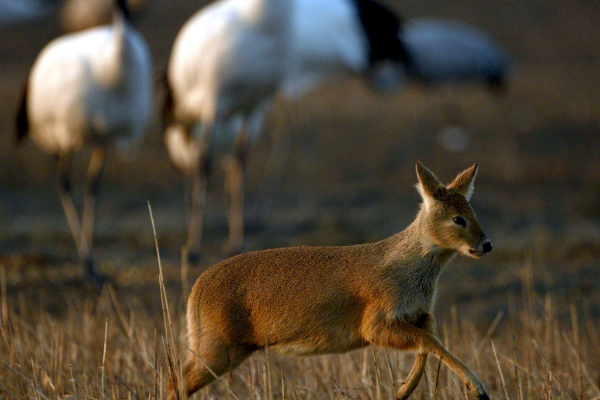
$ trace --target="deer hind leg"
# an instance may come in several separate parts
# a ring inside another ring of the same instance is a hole
[[[204,346],[200,349],[190,349],[186,359],[183,372],[184,389],[188,397],[212,382],[216,376],[220,376],[240,365],[244,360],[252,354],[253,350],[248,349],[240,346],[232,347],[227,347],[215,344],[219,341],[212,341],[209,346]],[[168,400],[175,400],[174,386],[173,382],[169,379],[168,388]]]
[[[438,338],[427,331],[403,321],[398,321],[392,324],[388,324],[381,322],[375,324],[371,324],[369,329],[365,330],[365,338],[372,344],[404,350],[415,350],[421,353],[431,353],[442,359],[442,360],[450,369],[454,371],[473,393],[477,395],[479,400],[490,400],[484,386],[477,376],[462,362],[442,346]]]

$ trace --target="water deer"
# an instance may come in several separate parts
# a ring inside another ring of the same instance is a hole
[[[420,381],[428,352],[440,358],[481,399],[489,399],[483,384],[469,368],[446,349],[435,335],[435,322],[430,313],[434,302],[438,279],[444,265],[458,253],[478,259],[492,250],[492,244],[483,231],[469,203],[477,170],[476,164],[461,173],[446,187],[422,163],[417,163],[418,189],[424,202],[413,223],[400,233],[376,243],[329,247],[292,247],[245,253],[218,263],[202,273],[194,285],[187,304],[187,330],[190,350],[183,371],[183,386],[169,382],[169,399],[174,399],[178,387],[191,395],[215,379],[207,366],[218,376],[236,367],[254,352],[268,346],[271,351],[288,355],[314,355],[345,352],[371,345],[418,352],[417,358],[407,380],[395,396],[400,399],[407,399]]]

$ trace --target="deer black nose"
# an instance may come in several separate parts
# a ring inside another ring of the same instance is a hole
[[[487,240],[487,241],[483,243],[483,252],[488,253],[492,251],[493,247],[492,242],[489,240]]]

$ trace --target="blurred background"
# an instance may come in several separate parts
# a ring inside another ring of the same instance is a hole
[[[491,321],[498,311],[510,306],[509,298],[520,291],[525,276],[531,276],[540,293],[553,293],[557,299],[581,304],[597,317],[600,313],[600,98],[600,8],[597,3],[583,0],[453,1],[391,0],[385,2],[407,18],[426,17],[453,18],[484,30],[510,51],[516,64],[504,93],[494,93],[471,84],[427,89],[413,83],[397,94],[375,94],[361,81],[353,79],[331,82],[304,96],[297,108],[299,123],[292,127],[279,103],[268,117],[264,133],[250,154],[246,184],[247,250],[294,245],[338,245],[380,240],[405,228],[418,210],[419,196],[414,189],[416,160],[421,160],[445,182],[477,161],[480,167],[472,204],[484,229],[495,245],[493,253],[478,262],[459,258],[448,266],[441,279],[437,314],[448,315],[453,304],[484,321]],[[42,47],[62,32],[58,10],[36,20],[0,28],[0,262],[6,266],[13,289],[38,276],[47,280],[58,279],[76,264],[76,251],[55,190],[55,160],[28,141],[16,147],[14,143],[16,108],[29,70]],[[155,119],[135,160],[121,160],[116,150],[109,151],[99,197],[94,254],[101,268],[126,287],[148,270],[153,280],[156,275],[156,258],[147,202],[151,201],[165,266],[174,275],[179,274],[180,248],[186,237],[186,209],[183,199],[183,176],[170,166],[162,141],[159,118]],[[206,1],[186,0],[154,0],[136,23],[152,50],[157,77],[165,68],[174,38],[182,25]],[[224,257],[220,247],[228,235],[222,173],[217,172],[211,180],[203,261],[191,267],[190,276]],[[265,165],[275,132],[291,135],[290,158],[274,184],[265,174]],[[89,152],[76,155],[75,188],[80,189]],[[162,97],[157,91],[157,110]]]

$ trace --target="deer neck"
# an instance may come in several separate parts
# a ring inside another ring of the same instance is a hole
[[[389,294],[393,310],[389,318],[400,318],[414,324],[422,314],[430,312],[435,300],[437,285],[441,272],[445,264],[455,255],[455,251],[441,248],[426,234],[425,227],[421,219],[417,218],[412,224],[403,231],[378,243],[379,247],[377,253],[384,256],[379,265],[379,277],[385,277],[386,287],[391,288]]]
[[[384,254],[384,265],[388,267],[405,269],[428,274],[436,278],[442,270],[446,263],[452,259],[456,254],[455,250],[444,248],[436,244],[427,231],[423,216],[423,212],[421,210],[414,222],[401,232],[387,239]]]

